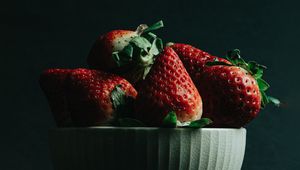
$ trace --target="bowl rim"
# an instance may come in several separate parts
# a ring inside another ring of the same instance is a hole
[[[155,127],[126,127],[108,126],[91,126],[89,127],[68,127],[52,128],[48,130],[53,131],[65,131],[84,130],[88,130],[92,131],[103,130],[141,130],[168,130],[181,131],[192,130],[211,131],[243,131],[247,130],[243,127],[239,128],[173,128]]]

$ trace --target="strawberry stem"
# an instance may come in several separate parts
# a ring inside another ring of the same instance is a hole
[[[186,127],[193,128],[202,128],[214,122],[210,119],[208,118],[201,118],[201,119],[194,121],[193,121]]]
[[[130,66],[131,70],[130,68],[125,74],[121,72],[117,74],[126,75],[124,74],[130,75],[134,75],[134,78],[131,78],[131,82],[135,83],[136,82],[141,79],[144,79],[150,70],[153,64],[156,57],[163,49],[163,44],[162,40],[158,36],[151,32],[152,31],[159,29],[163,27],[163,23],[164,22],[160,21],[148,27],[146,24],[142,24],[138,27],[136,31],[139,36],[132,38],[128,45],[122,50],[118,52],[113,53],[113,58],[116,63],[119,67],[126,67]]]
[[[143,31],[143,34],[148,32],[156,30],[161,28],[165,26],[164,25],[162,20],[161,20],[157,22],[147,28]]]

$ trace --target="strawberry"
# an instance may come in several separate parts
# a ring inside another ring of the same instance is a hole
[[[113,30],[103,35],[99,36],[91,49],[87,59],[87,62],[90,68],[100,69],[102,70],[109,71],[113,68],[116,67],[116,63],[114,61],[112,57],[112,53],[116,51],[121,51],[124,47],[128,45],[130,40],[139,35],[138,31],[122,30]]]
[[[138,95],[135,104],[136,113],[136,117],[145,123],[151,126],[161,125],[164,117],[170,112],[172,111],[176,112],[177,120],[184,122],[196,120],[200,119],[202,112],[202,103],[201,98],[195,86],[178,56],[170,47],[166,47],[162,53],[157,57],[155,62],[145,80],[141,82],[138,90],[139,94]]]
[[[123,101],[129,99],[136,97],[137,93],[131,84],[124,79],[118,76],[94,70],[83,69],[49,69],[43,72],[40,77],[40,83],[41,87],[45,93],[52,111],[58,127],[63,127],[75,125],[78,126],[89,126],[102,124],[114,118],[117,111],[121,108],[123,112],[128,110],[128,108],[122,108],[127,101]]]
[[[279,101],[276,99],[265,94],[265,90],[267,90],[269,86],[262,78],[262,74],[265,67],[254,62],[246,63],[240,56],[239,50],[234,50],[228,54],[227,60],[213,56],[201,50],[189,45],[181,44],[173,44],[171,46],[178,54],[191,76],[201,94],[203,101],[203,116],[213,119],[213,127],[242,127],[248,123],[257,116],[262,106],[263,108],[269,101],[279,106]]]
[[[197,81],[199,91],[203,97],[204,113],[205,117],[208,117],[212,119],[215,127],[241,127],[245,125],[255,118],[260,110],[261,106],[261,95],[259,91],[259,87],[257,82],[253,76],[249,72],[243,68],[235,66],[226,66],[222,65],[220,66],[212,66],[206,69],[199,78],[198,83]]]
[[[87,58],[87,62],[90,68],[104,71],[121,75],[126,78],[131,82],[134,83],[140,79],[145,77],[153,63],[156,55],[162,50],[162,43],[161,39],[151,32],[160,28],[163,27],[163,22],[159,21],[151,26],[148,26],[142,23],[135,31],[127,30],[114,30],[107,33],[98,37],[98,38],[91,49],[89,54]]]
[[[74,70],[71,72],[67,81],[67,86],[66,90],[68,105],[69,110],[73,121],[76,126],[88,126],[99,125],[105,123],[110,120],[114,118],[116,109],[116,103],[113,99],[112,93],[114,92],[117,86],[120,88],[119,91],[124,92],[125,95],[135,98],[137,94],[136,90],[133,87],[129,82],[122,78],[118,76],[100,71],[79,68]]]
[[[41,87],[45,94],[47,98],[52,112],[56,123],[58,127],[62,127],[69,126],[71,125],[71,121],[70,114],[67,108],[67,104],[65,90],[65,80],[71,71],[70,69],[48,69],[43,72],[40,77],[39,82]]]
[[[168,43],[171,48],[176,52],[182,61],[185,67],[193,80],[202,72],[207,62],[211,62],[215,60],[217,58],[219,61],[224,62],[228,62],[228,61],[222,58],[217,57],[210,54],[197,48],[187,44],[175,43],[176,44],[170,43]]]

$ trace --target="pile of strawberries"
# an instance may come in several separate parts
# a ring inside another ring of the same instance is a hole
[[[46,96],[58,127],[111,125],[122,126],[178,126],[201,127],[210,123],[209,127],[243,127],[259,114],[260,109],[270,102],[279,105],[280,101],[264,93],[270,87],[262,78],[263,71],[266,67],[255,62],[245,62],[240,55],[240,51],[236,49],[228,52],[225,58],[216,57],[195,47],[186,44],[168,43],[165,47],[162,40],[152,32],[164,26],[160,21],[150,26],[142,24],[135,31],[125,30],[114,30],[98,37],[91,50],[87,60],[89,68],[66,69],[47,69],[40,75],[40,84]]]

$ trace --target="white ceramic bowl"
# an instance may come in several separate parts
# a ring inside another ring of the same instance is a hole
[[[50,130],[50,147],[54,168],[56,170],[108,170],[112,169],[121,170],[127,169],[134,170],[177,170],[175,169],[184,170],[237,170],[241,169],[244,155],[246,139],[246,130],[243,128],[239,129],[215,128],[189,129],[178,128],[174,129],[166,128],[151,128],[147,127],[143,128],[96,127],[90,128],[62,128]]]

